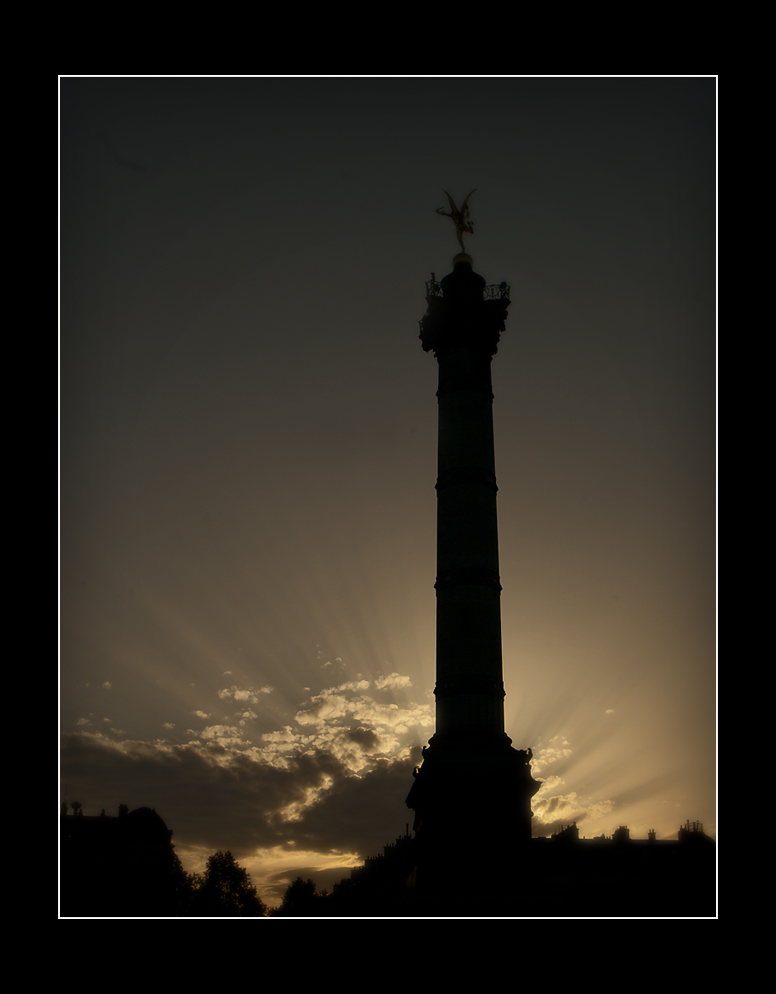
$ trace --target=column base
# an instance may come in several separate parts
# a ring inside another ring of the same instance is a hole
[[[498,864],[501,874],[517,874],[526,857],[531,836],[531,799],[542,784],[531,777],[531,751],[515,750],[506,734],[456,729],[455,733],[436,734],[424,751],[424,764],[416,770],[415,781],[405,802],[415,813],[417,859],[416,878],[419,887],[440,894],[455,876],[454,869],[469,858],[479,862],[485,859],[491,868]]]

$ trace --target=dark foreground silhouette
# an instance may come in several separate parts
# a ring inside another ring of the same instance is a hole
[[[488,849],[486,838],[472,840],[441,860],[425,861],[417,839],[407,834],[351,873],[351,878],[335,886],[330,903],[336,916],[507,917],[714,917],[716,913],[716,846],[699,825],[687,823],[679,832],[676,840],[657,840],[652,832],[647,840],[632,840],[626,827],[619,828],[611,838],[580,839],[575,824],[548,839],[534,839],[515,848],[507,861]]]
[[[428,859],[409,831],[335,885],[332,893],[317,894],[314,881],[297,878],[287,889],[281,906],[269,912],[231,852],[212,854],[203,875],[187,874],[174,851],[171,832],[154,809],[142,808],[129,812],[123,805],[118,816],[84,816],[77,805],[74,815],[62,815],[60,831],[60,914],[65,917],[299,917],[714,917],[716,913],[716,846],[697,823],[686,823],[675,840],[633,840],[624,826],[610,838],[580,839],[575,824],[547,839],[535,839],[515,848],[507,861],[488,849],[486,836],[463,840],[443,858]]]
[[[247,871],[238,864],[230,852],[217,852],[208,858],[205,874],[187,874],[183,868],[172,844],[172,833],[154,809],[143,807],[131,812],[122,804],[118,816],[83,816],[80,805],[74,805],[74,813],[69,816],[64,808],[60,824],[60,912],[63,917],[262,917],[268,912],[251,883]]]

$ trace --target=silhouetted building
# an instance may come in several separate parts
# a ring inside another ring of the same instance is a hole
[[[520,846],[520,874],[505,873],[503,854],[489,850],[465,830],[458,839],[458,848],[436,887],[420,886],[416,873],[418,837],[412,838],[409,833],[384,849],[383,854],[366,860],[364,866],[352,869],[350,878],[338,884],[319,910],[320,915],[365,917],[713,917],[716,911],[715,845],[697,823],[680,828],[678,839],[658,840],[652,830],[647,840],[632,839],[626,825],[617,829],[611,837],[581,838],[576,824],[569,825],[547,838],[533,838],[527,846]]]
[[[547,839],[536,839],[532,842],[528,873],[534,884],[530,898],[513,902],[512,907],[522,907],[522,914],[553,917],[667,917],[714,917],[716,902],[716,848],[714,842],[700,830],[689,832],[681,829],[676,840],[657,840],[654,831],[650,831],[647,839],[632,839],[627,826],[620,826],[609,838],[581,839],[576,824]]]
[[[118,816],[107,816],[104,810],[99,816],[83,816],[81,805],[76,803],[70,816],[64,803],[60,820],[60,909],[62,916],[104,917],[170,915],[177,913],[176,896],[182,872],[172,844],[172,832],[154,809],[142,807],[130,812],[125,804],[120,806]]]
[[[420,324],[423,350],[432,351],[439,364],[437,516],[437,608],[436,731],[426,748],[406,803],[416,814],[418,884],[438,890],[466,827],[474,820],[492,853],[505,863],[522,859],[520,851],[531,839],[531,798],[541,785],[530,776],[531,750],[515,750],[504,728],[504,692],[502,659],[495,461],[493,436],[491,367],[510,304],[508,285],[487,286],[481,276],[473,272],[471,258],[463,252],[454,258],[454,271],[438,282],[433,278],[426,284],[428,309]]]

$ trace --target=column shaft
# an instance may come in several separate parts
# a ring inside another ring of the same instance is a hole
[[[437,485],[437,732],[445,735],[454,731],[504,732],[497,517],[490,367],[490,355],[462,347],[440,353],[438,480]]]

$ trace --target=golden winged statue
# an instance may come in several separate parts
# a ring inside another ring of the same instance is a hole
[[[468,202],[472,194],[476,191],[476,187],[465,199],[462,204],[460,211],[456,207],[455,203],[449,193],[445,191],[451,210],[447,211],[439,207],[435,213],[452,218],[455,225],[456,233],[462,252],[464,251],[463,238],[463,233],[473,234],[473,224],[468,220],[469,214]]]

